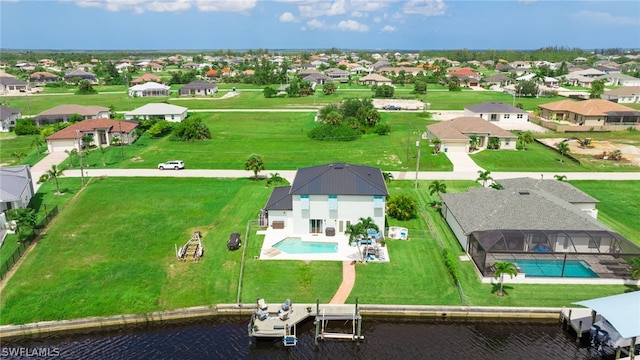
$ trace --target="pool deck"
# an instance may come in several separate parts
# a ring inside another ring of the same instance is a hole
[[[327,236],[323,234],[291,234],[288,230],[282,229],[269,229],[268,231],[259,233],[265,236],[259,257],[262,260],[297,260],[310,261],[314,260],[327,261],[360,261],[362,258],[361,252],[365,249],[363,246],[349,245],[349,239],[346,235],[337,233],[335,236]],[[299,238],[305,242],[327,242],[336,243],[338,248],[336,253],[327,253],[289,254],[273,247],[275,244],[288,237],[291,238]],[[380,256],[372,260],[368,258],[367,262],[389,262],[389,256],[387,247],[379,247],[378,249]]]

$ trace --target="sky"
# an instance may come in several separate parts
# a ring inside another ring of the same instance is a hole
[[[531,50],[549,46],[589,49],[617,48],[640,49],[640,1],[515,0],[276,0],[0,0],[0,49],[62,50],[169,50],[326,49],[331,48],[369,50],[435,50],[468,49]]]

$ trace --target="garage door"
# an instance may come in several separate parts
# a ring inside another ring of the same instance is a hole
[[[52,152],[63,152],[66,150],[71,150],[75,147],[75,143],[74,139],[58,139],[54,140],[49,140],[49,151]]]
[[[467,147],[465,143],[449,143],[443,142],[441,145],[441,151],[452,152],[462,152],[462,153],[466,152]]]

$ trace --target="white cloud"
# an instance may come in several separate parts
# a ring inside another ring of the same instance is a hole
[[[382,28],[383,33],[384,32],[396,32],[397,30],[397,28],[393,26],[387,25]]]
[[[366,13],[365,13],[358,11],[354,11],[349,15],[352,17],[361,18],[366,16]]]
[[[296,20],[293,14],[289,12],[285,12],[279,16],[279,21],[282,22],[293,22]]]
[[[636,25],[640,24],[640,20],[636,17],[626,16],[615,16],[609,13],[584,10],[575,13],[572,17],[583,22],[587,22],[595,24],[620,25]]]
[[[368,26],[360,23],[354,20],[343,20],[345,21],[341,21],[337,24],[336,29],[343,31],[368,32],[367,31],[369,30]]]
[[[402,11],[406,14],[414,15],[433,16],[443,15],[447,7],[442,0],[410,0],[402,6]]]
[[[247,14],[257,5],[257,0],[196,0],[197,9],[204,12],[234,12]]]
[[[321,16],[329,16],[342,15],[347,12],[346,4],[346,0],[337,0],[333,2],[324,1],[318,2],[307,2],[301,3],[298,7],[299,12],[302,17],[308,17],[313,18]]]
[[[191,8],[191,0],[157,0],[153,1],[145,0],[83,0],[81,1],[76,1],[76,5],[82,7],[91,7],[100,8],[114,12],[132,12],[136,13],[153,12],[179,12],[187,10]]]
[[[313,19],[307,22],[307,24],[308,28],[313,29],[322,29],[326,27],[325,23],[324,22],[317,19]]]

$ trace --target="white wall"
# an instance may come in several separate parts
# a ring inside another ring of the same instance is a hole
[[[310,228],[309,219],[319,219],[323,220],[323,231],[327,227],[334,227],[338,233],[340,220],[344,225],[348,221],[352,224],[357,223],[360,218],[364,218],[371,217],[381,230],[385,228],[384,210],[386,205],[384,199],[382,208],[374,208],[374,196],[338,195],[338,206],[337,210],[329,210],[328,195],[309,195],[309,201],[310,205],[308,210],[301,209],[300,200],[300,195],[294,195],[292,202],[294,224],[293,228],[295,233],[305,234],[309,233]]]
[[[462,248],[466,252],[468,252],[468,236],[464,234],[463,230],[453,215],[448,209],[444,203],[443,205],[442,211],[445,216],[445,219],[449,225],[449,226],[456,237]]]

